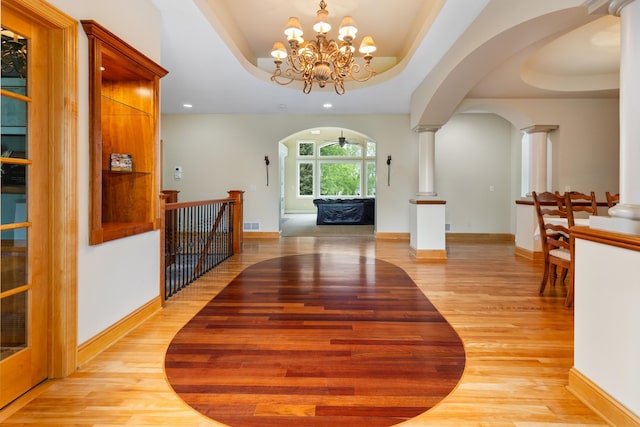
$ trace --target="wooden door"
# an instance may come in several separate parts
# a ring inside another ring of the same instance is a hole
[[[38,23],[2,6],[2,107],[1,140],[2,144],[1,227],[0,352],[0,408],[46,379],[48,358],[48,298],[50,279],[49,194],[49,104],[49,32]]]

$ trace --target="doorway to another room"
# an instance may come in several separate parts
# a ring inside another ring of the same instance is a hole
[[[376,143],[364,134],[349,129],[336,127],[324,127],[308,129],[291,135],[280,142],[280,231],[282,237],[303,236],[372,236],[375,232],[376,165]]]

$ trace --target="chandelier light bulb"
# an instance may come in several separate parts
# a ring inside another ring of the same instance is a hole
[[[355,22],[351,16],[345,16],[342,20],[339,29],[339,40],[343,41],[344,40],[349,42],[355,38],[358,31],[356,25],[355,27]]]
[[[365,54],[365,55],[369,55],[375,51],[377,49],[374,41],[372,37],[370,36],[365,36],[362,41],[359,50],[359,52]]]
[[[288,51],[285,44],[281,42],[274,43],[271,53],[276,67],[271,77],[272,81],[281,85],[286,85],[296,81],[303,81],[303,93],[309,93],[314,85],[324,88],[328,84],[333,84],[335,92],[339,95],[345,94],[344,82],[352,80],[364,82],[377,74],[371,66],[372,53],[377,49],[373,40],[370,36],[364,37],[360,46],[359,52],[363,54],[364,66],[355,63],[355,48],[352,44],[358,31],[354,19],[350,16],[345,16],[342,20],[338,30],[338,41],[330,38],[327,34],[331,29],[328,19],[328,13],[325,0],[321,0],[320,5],[313,28],[316,32],[315,39],[306,41],[302,38],[303,30],[298,18],[294,17],[289,18],[284,30],[289,46]]]
[[[290,17],[285,27],[284,33],[287,37],[288,40],[298,39],[302,37],[303,31],[299,19],[296,17]]]
[[[272,48],[271,55],[273,57],[280,60],[286,58],[287,56],[287,52],[285,46],[282,42],[275,42]]]
[[[328,11],[323,7],[323,3],[321,1],[321,8],[317,12],[316,19],[313,28],[317,33],[324,34],[328,33],[331,29],[331,26],[328,21]]]

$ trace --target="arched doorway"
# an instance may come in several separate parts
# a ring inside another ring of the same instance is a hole
[[[349,200],[357,203],[366,202],[375,208],[376,186],[376,143],[366,135],[350,129],[338,127],[319,127],[304,130],[291,135],[280,142],[280,232],[283,237],[298,236],[373,235],[375,227],[375,212],[371,216],[371,220],[353,221],[347,218],[344,223],[317,224],[318,209],[314,201],[322,200]]]

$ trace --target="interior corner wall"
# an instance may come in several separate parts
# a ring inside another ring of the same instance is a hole
[[[603,199],[606,191],[619,192],[619,98],[613,98],[575,98],[531,99],[519,98],[465,99],[460,107],[461,111],[473,109],[495,112],[513,123],[518,130],[535,125],[557,125],[558,129],[550,132],[552,165],[551,170],[552,180],[549,184],[552,190],[564,191],[567,187],[576,191],[594,191],[599,199]]]
[[[154,231],[93,246],[89,246],[89,175],[89,90],[88,75],[89,65],[87,36],[78,24],[78,213],[78,345],[102,332],[160,295],[160,265],[159,256],[160,250],[159,231]],[[128,0],[92,1],[82,0],[47,0],[50,4],[77,20],[90,19],[97,21],[118,36],[156,62],[160,62],[161,41],[160,34],[160,13],[149,0],[132,1]]]

